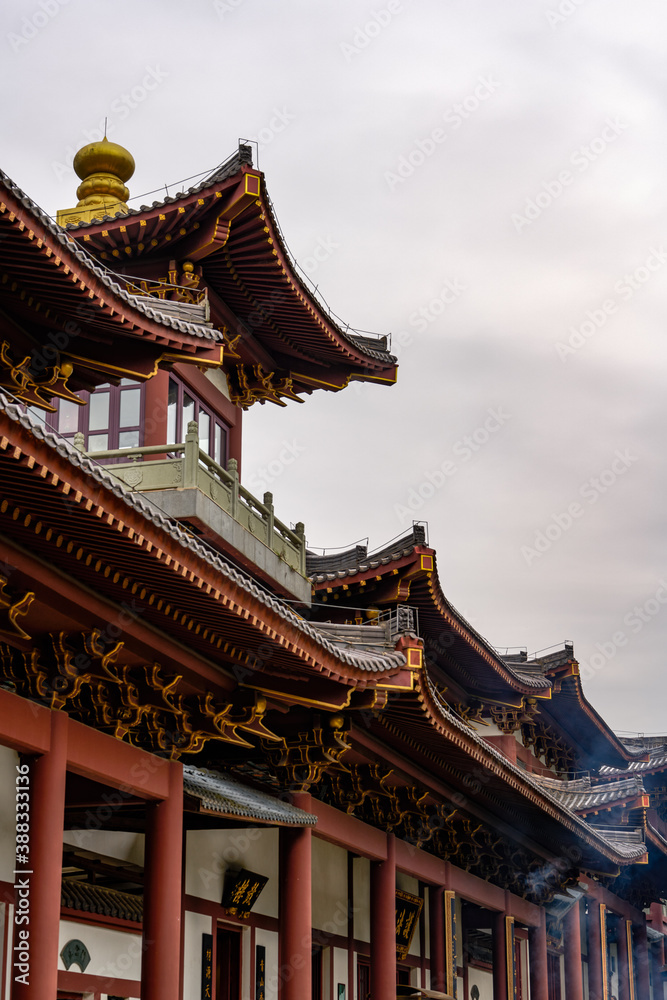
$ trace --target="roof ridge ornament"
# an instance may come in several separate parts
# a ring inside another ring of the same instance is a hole
[[[132,176],[135,170],[135,162],[131,153],[119,144],[109,141],[105,135],[102,140],[89,143],[80,149],[76,154],[73,161],[73,167],[81,182],[77,189],[78,203],[75,208],[59,210],[57,214],[57,222],[61,225],[84,222],[100,219],[105,215],[112,216],[129,213],[127,202],[130,195],[126,183]]]

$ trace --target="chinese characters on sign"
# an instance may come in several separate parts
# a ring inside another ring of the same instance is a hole
[[[222,899],[222,905],[229,914],[244,918],[248,917],[253,906],[268,881],[268,877],[243,869],[238,872],[228,872]]]
[[[213,962],[212,952],[213,938],[211,934],[204,933],[202,936],[202,966],[201,989],[201,1000],[211,1000],[212,996]]]
[[[396,890],[396,938],[397,958],[402,961],[406,959],[423,906],[423,899],[401,890]]]
[[[256,947],[255,989],[255,1000],[265,1000],[266,961],[266,950],[264,946],[258,945]]]

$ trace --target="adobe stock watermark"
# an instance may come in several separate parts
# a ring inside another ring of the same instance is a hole
[[[308,451],[306,447],[298,444],[297,440],[287,441],[283,440],[281,449],[276,457],[267,463],[265,467],[260,467],[249,476],[247,482],[249,491],[258,495],[263,494],[284,472],[286,468],[294,463],[298,457]]]
[[[587,0],[560,0],[557,6],[544,12],[548,23],[553,28],[569,19]]]
[[[541,188],[533,197],[526,200],[522,213],[512,213],[511,220],[517,233],[521,234],[525,228],[533,224],[555,201],[559,199],[574,182],[577,176],[583,174],[593,163],[597,161],[629,126],[617,117],[613,119],[607,118],[601,132],[587,144],[580,146],[571,153],[567,162],[574,170],[566,168],[559,171],[555,178],[542,182]]]
[[[555,543],[579,520],[584,516],[587,508],[578,501],[572,501],[563,511],[552,515],[551,519],[543,528],[536,531],[532,545],[522,545],[520,552],[529,567],[552,548]],[[593,505],[615,485],[619,478],[625,475],[631,466],[639,460],[627,449],[622,452],[619,448],[607,468],[593,476],[580,487],[579,494],[589,506]]]
[[[214,0],[213,5],[215,11],[220,19],[223,19],[226,15],[235,11],[246,1],[244,0]]]
[[[596,643],[595,652],[586,660],[580,662],[580,675],[583,680],[591,680],[609,661],[615,657],[618,650],[626,646],[631,637],[642,631],[645,626],[656,618],[667,605],[667,581],[661,578],[654,593],[640,604],[633,607],[623,618],[623,623],[627,630],[619,630],[614,632],[608,640]]]
[[[425,138],[416,139],[412,148],[408,153],[400,156],[394,170],[384,171],[384,178],[390,190],[394,192],[398,185],[405,183],[429,158],[433,156],[447,139],[449,131],[441,126],[435,126]],[[451,132],[458,130],[502,85],[491,76],[481,76],[473,90],[461,101],[453,105],[443,113],[442,120]]]
[[[487,416],[471,433],[456,441],[451,450],[452,457],[447,457],[433,470],[425,472],[423,480],[418,486],[409,489],[404,503],[394,503],[394,512],[399,522],[403,524],[414,519],[415,513],[421,510],[449,480],[485,446],[491,439],[508,421],[511,417],[501,405],[487,410]]]
[[[115,131],[117,123],[124,121],[152,94],[169,75],[158,66],[146,66],[144,74],[139,82],[113,100],[109,106],[110,118],[106,127],[107,138]],[[84,129],[82,133],[82,139],[76,147],[68,146],[64,151],[63,161],[52,161],[51,167],[59,180],[66,176],[73,174],[72,162],[76,153],[81,146],[93,142],[98,142],[102,140],[105,134],[105,120],[101,119],[97,125],[91,129]]]
[[[250,137],[249,141],[256,143],[259,149],[263,149],[273,142],[278,135],[284,132],[288,125],[296,120],[296,116],[285,107],[280,108],[274,107],[270,118],[267,124],[258,131],[256,135]]]
[[[339,47],[347,63],[351,63],[353,59],[365,51],[374,39],[378,37],[381,33],[393,20],[395,16],[404,10],[402,0],[389,0],[386,7],[372,11],[370,18],[363,24],[355,27],[351,42],[339,42]]]
[[[412,329],[402,329],[392,337],[392,349],[398,348],[403,349],[411,346],[414,342],[415,333],[424,333],[445,311],[448,306],[454,303],[469,286],[457,278],[448,278],[443,283],[439,291],[430,300],[411,312],[408,318],[408,325]]]
[[[329,234],[325,237],[319,237],[315,246],[311,253],[300,261],[300,266],[308,275],[312,275],[319,267],[323,263],[327,261],[340,246]]]
[[[41,0],[32,13],[22,18],[20,27],[17,32],[8,32],[6,36],[8,44],[15,54],[31,41],[55,18],[62,8],[68,4],[70,0]]]
[[[651,248],[645,261],[630,273],[626,273],[616,281],[613,288],[617,298],[607,298],[596,308],[587,310],[583,321],[577,326],[573,325],[569,327],[569,336],[567,340],[557,342],[554,347],[561,361],[566,362],[568,357],[580,350],[598,331],[604,327],[610,317],[618,311],[619,304],[627,302],[650,280],[653,275],[667,263],[667,253],[661,245],[659,248]]]

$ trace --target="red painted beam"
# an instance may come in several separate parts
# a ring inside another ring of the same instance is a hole
[[[581,881],[587,885],[587,895],[593,900],[599,903],[604,903],[608,910],[637,924],[642,924],[645,919],[643,913],[624,900],[610,892],[598,883],[583,877]]]
[[[0,745],[28,754],[46,754],[51,747],[51,726],[55,719],[63,719],[67,735],[67,770],[144,799],[165,799],[168,795],[168,761],[113,738],[79,722],[72,720],[63,712],[55,712],[10,692],[0,689]]]
[[[169,795],[169,761],[132,746],[76,721],[69,720],[68,749],[68,769],[75,773],[145,799],[166,799]]]
[[[51,714],[48,710],[13,693],[0,689],[0,744],[19,752],[34,753],[45,753],[49,748],[51,735]]]
[[[343,847],[350,851],[375,860],[386,860],[386,836],[383,832],[368,826],[361,821],[312,798],[307,810],[319,818],[315,831],[317,836]]]

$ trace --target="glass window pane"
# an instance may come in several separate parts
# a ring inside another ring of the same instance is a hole
[[[108,435],[104,433],[102,434],[90,434],[88,442],[88,452],[96,452],[108,450]]]
[[[199,429],[199,439],[200,449],[210,455],[210,417],[208,413],[200,409],[198,421]]]
[[[58,431],[65,434],[77,432],[79,424],[79,412],[80,408],[78,405],[67,400],[59,400],[58,423]]]
[[[214,459],[218,464],[222,465],[224,461],[224,457],[222,444],[223,438],[222,439],[223,430],[220,424],[215,424],[215,432]]]
[[[141,388],[137,387],[130,389],[123,389],[120,393],[120,427],[129,427],[138,425],[140,421]]]
[[[139,430],[132,430],[130,431],[121,431],[119,434],[119,442],[118,447],[121,448],[139,447]],[[169,443],[175,443],[174,441]]]
[[[183,416],[182,435],[184,440],[187,433],[188,423],[195,419],[195,401],[188,393],[184,392],[183,395]]]
[[[140,386],[141,383],[131,379],[123,378],[120,383],[121,386]]]
[[[109,410],[110,392],[103,392],[91,394],[88,407],[89,423],[89,430],[93,431],[104,430],[108,428],[109,424]]]
[[[177,427],[178,389],[177,383],[172,379],[169,380],[168,401],[167,426],[167,443],[174,444],[179,443],[176,436],[178,432]]]

